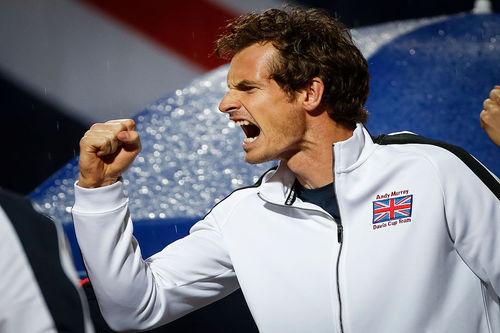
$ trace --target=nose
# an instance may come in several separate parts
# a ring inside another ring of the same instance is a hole
[[[231,90],[226,93],[222,99],[219,104],[219,110],[224,113],[230,113],[231,111],[235,111],[239,109],[241,106],[241,104],[234,94],[233,94]]]

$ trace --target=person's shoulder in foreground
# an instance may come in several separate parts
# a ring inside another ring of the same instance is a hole
[[[66,247],[64,237],[54,222],[34,210],[29,200],[4,190],[0,189],[0,263],[0,332],[94,332],[87,313],[86,302],[83,294],[76,285],[78,279],[72,265],[70,255]]]

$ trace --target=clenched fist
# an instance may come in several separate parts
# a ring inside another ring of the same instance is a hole
[[[485,131],[491,140],[498,146],[500,146],[500,86],[495,86],[495,88],[490,91],[489,98],[484,101],[483,106],[483,110],[480,115],[480,120],[481,126]]]
[[[119,120],[112,120],[105,123],[98,123],[93,125],[80,141],[80,159],[79,164],[80,172],[78,185],[82,187],[93,188],[109,185],[114,183],[128,167],[139,153],[141,149],[140,138],[138,134],[135,130],[135,122],[131,119],[123,119]]]

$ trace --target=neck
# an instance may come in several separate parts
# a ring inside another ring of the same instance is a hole
[[[334,174],[333,169],[334,165],[333,148],[333,144],[337,142],[346,140],[353,135],[353,130],[340,125],[331,120],[325,111],[323,115],[329,118],[320,119],[316,119],[306,132],[299,151],[289,158],[284,161],[288,167],[296,176],[301,185],[308,189],[322,187],[334,181]]]

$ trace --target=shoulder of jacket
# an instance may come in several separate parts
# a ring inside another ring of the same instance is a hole
[[[396,147],[417,152],[420,152],[437,161],[442,158],[450,158],[452,155],[460,160],[465,164],[469,166],[473,160],[477,162],[475,158],[465,150],[458,146],[450,144],[446,142],[432,139],[409,132],[401,132],[387,135],[384,134],[373,138],[374,143],[383,146]]]
[[[489,171],[483,164],[461,147],[437,140],[431,139],[408,132],[402,132],[388,135],[383,135],[373,138],[374,143],[383,146],[397,146],[398,148],[421,154],[431,162],[441,175],[447,175],[456,176],[453,172],[468,169],[471,175],[475,175],[500,199],[500,187],[498,178]],[[463,173],[459,173],[463,177]]]
[[[257,181],[252,185],[243,187],[236,189],[212,207],[212,209],[207,213],[205,217],[209,215],[218,217],[222,216],[227,215],[228,212],[233,211],[234,208],[242,203],[250,196],[256,195],[260,186],[272,175],[277,168],[277,166],[274,166],[261,175]]]

